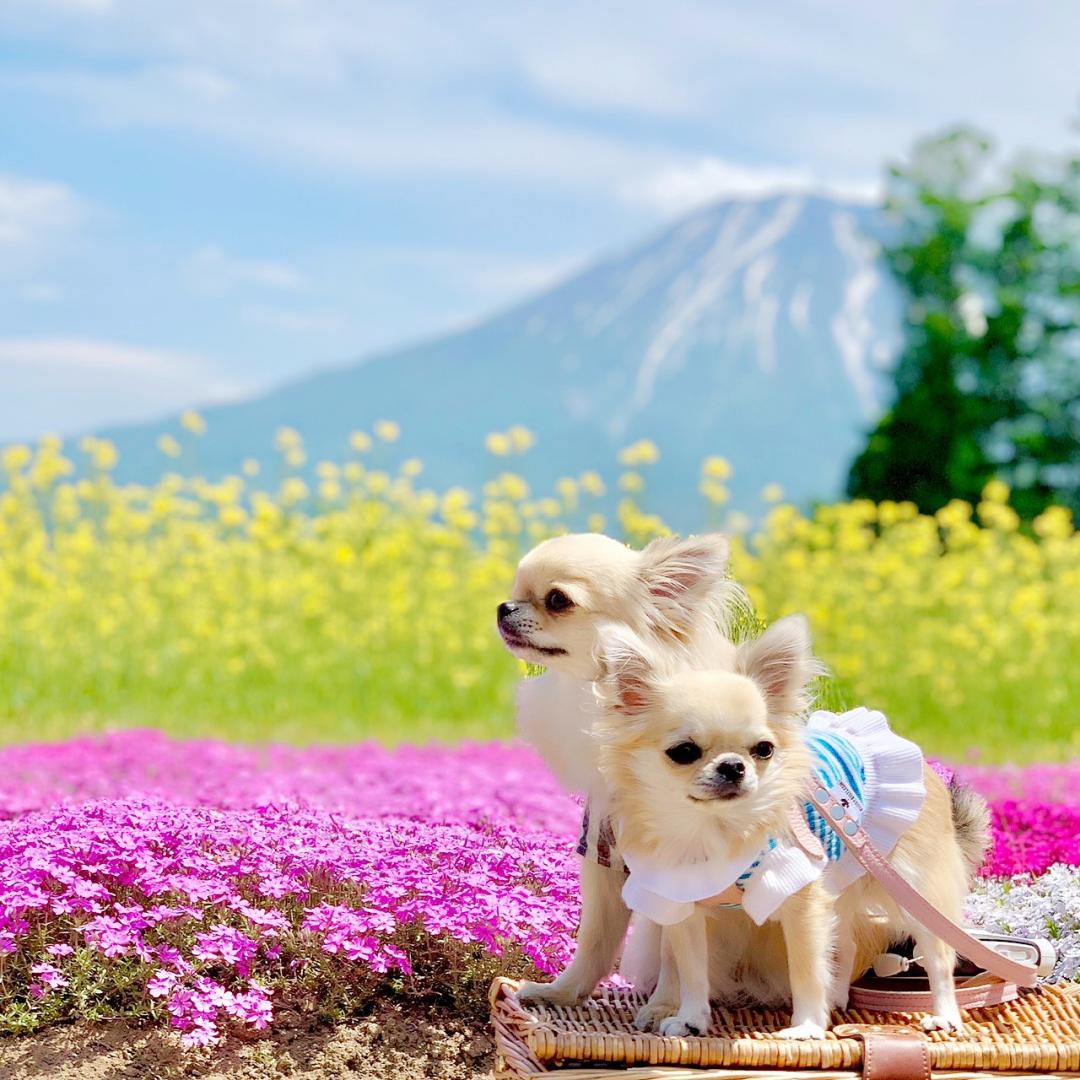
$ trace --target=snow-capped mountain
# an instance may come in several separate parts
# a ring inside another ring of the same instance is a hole
[[[503,467],[483,450],[484,434],[520,423],[537,433],[537,446],[516,467],[542,492],[558,477],[594,467],[611,477],[618,448],[647,436],[661,447],[662,461],[649,469],[646,504],[682,530],[701,525],[705,510],[697,489],[701,458],[720,453],[735,465],[732,505],[753,512],[764,484],[779,482],[789,498],[801,501],[839,496],[848,465],[888,391],[883,373],[898,345],[897,296],[877,256],[880,211],[812,195],[784,195],[756,200],[733,200],[703,209],[635,248],[599,263],[549,291],[463,331],[312,376],[253,400],[207,410],[209,431],[198,447],[198,467],[211,475],[237,470],[244,457],[270,458],[274,430],[288,424],[303,433],[311,459],[344,457],[349,433],[387,417],[402,424],[401,455],[423,459],[425,484],[477,486]],[[176,421],[112,431],[129,475],[145,478],[161,471],[154,440]]]

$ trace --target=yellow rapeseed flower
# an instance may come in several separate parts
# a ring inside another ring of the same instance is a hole
[[[526,427],[520,425],[516,425],[511,427],[507,433],[511,442],[514,452],[519,454],[527,452],[535,443],[536,439],[534,434]]]
[[[248,514],[242,507],[235,505],[225,505],[220,508],[218,515],[220,522],[227,528],[237,528],[245,524],[248,518]]]
[[[598,498],[603,497],[606,493],[606,487],[602,478],[599,473],[590,470],[582,473],[579,479],[579,483],[582,490],[589,495]]]
[[[281,500],[284,505],[294,505],[308,498],[309,492],[307,485],[301,478],[292,477],[285,480],[281,486]]]
[[[399,439],[401,432],[400,426],[396,422],[389,420],[380,420],[374,426],[374,430],[377,437],[384,442],[391,443],[395,442]]]
[[[733,473],[732,466],[725,458],[717,456],[710,456],[704,460],[702,467],[702,472],[704,476],[717,480],[722,481],[729,479]]]
[[[108,471],[114,468],[118,462],[118,454],[115,446],[110,440],[100,439],[95,442],[91,460],[94,468],[103,471]]]
[[[699,486],[699,490],[712,505],[721,505],[727,502],[730,497],[730,493],[726,487],[720,482],[714,479],[706,477]]]
[[[299,432],[295,428],[284,426],[277,430],[275,434],[275,445],[280,452],[284,453],[301,448],[303,441]]]
[[[522,476],[514,473],[502,473],[497,480],[501,491],[509,500],[520,501],[529,497],[529,486]]]
[[[494,432],[488,434],[485,439],[485,447],[488,452],[495,456],[506,456],[512,451],[512,442],[509,436],[504,433]]]
[[[660,456],[659,451],[655,443],[647,439],[642,439],[621,450],[618,456],[619,463],[626,466],[636,466],[653,464],[658,461]]]
[[[189,432],[197,436],[201,436],[206,433],[207,427],[206,422],[199,412],[192,410],[187,410],[181,414],[180,421],[182,427]]]
[[[18,472],[31,462],[33,455],[30,447],[23,444],[16,444],[6,448],[0,457],[4,470],[9,473]]]
[[[181,445],[175,437],[169,434],[162,434],[157,441],[157,446],[161,453],[170,458],[176,458],[180,456],[182,451]]]

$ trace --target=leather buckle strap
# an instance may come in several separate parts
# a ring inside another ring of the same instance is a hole
[[[862,1075],[865,1080],[932,1080],[930,1051],[928,1043],[921,1033],[912,1028],[888,1025],[838,1025],[832,1032],[840,1037],[854,1037],[863,1041],[863,1064]]]

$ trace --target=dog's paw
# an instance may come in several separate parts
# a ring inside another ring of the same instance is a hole
[[[702,1036],[708,1031],[710,1017],[707,1010],[682,1012],[668,1017],[660,1022],[659,1031],[661,1036],[681,1037]]]
[[[932,1014],[928,1014],[922,1018],[921,1023],[922,1030],[926,1032],[941,1031],[948,1033],[959,1034],[963,1029],[963,1024],[959,1016],[954,1017]]]
[[[665,1000],[661,1001],[650,1000],[639,1009],[634,1019],[634,1027],[641,1032],[658,1030],[661,1022],[677,1013],[678,1009],[678,1001]]]
[[[796,1040],[823,1040],[826,1036],[825,1028],[820,1025],[812,1022],[805,1022],[784,1029],[776,1033],[777,1038]]]
[[[578,1004],[588,996],[588,991],[581,991],[578,987],[560,983],[556,980],[550,983],[522,982],[517,992],[517,997],[520,1002],[529,1002],[546,1004],[556,1006],[572,1006]]]

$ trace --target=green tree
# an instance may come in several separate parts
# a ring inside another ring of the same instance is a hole
[[[1030,519],[1053,501],[1080,509],[1080,157],[1034,158],[1007,168],[1000,166],[990,139],[965,129],[918,143],[909,162],[889,170],[886,205],[890,223],[883,252],[904,296],[904,344],[894,372],[896,396],[851,467],[847,488],[851,496],[913,500],[923,511],[935,511],[954,497],[976,502],[986,481],[998,476],[1012,487],[1014,508]]]

